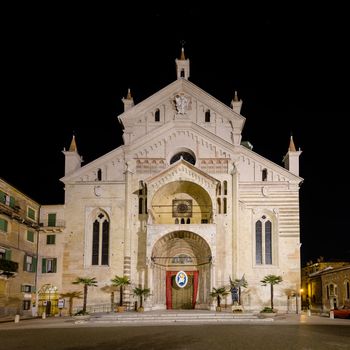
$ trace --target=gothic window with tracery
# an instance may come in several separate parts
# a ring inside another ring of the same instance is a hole
[[[97,216],[93,223],[92,242],[92,265],[109,265],[109,219],[105,213],[100,212]]]
[[[263,265],[261,264],[271,265],[273,260],[272,251],[272,223],[264,214],[255,224],[255,261],[257,265]]]

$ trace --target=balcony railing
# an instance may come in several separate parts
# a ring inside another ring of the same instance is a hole
[[[65,221],[63,220],[59,220],[51,221],[46,219],[46,220],[41,219],[40,222],[40,227],[49,228],[64,228],[65,226]]]
[[[17,274],[18,270],[18,263],[10,260],[0,259],[0,274],[1,276],[5,276],[6,278],[13,277]]]
[[[10,218],[16,220],[21,223],[34,228],[34,229],[38,229],[38,225],[37,220],[33,220],[28,218],[27,216],[27,212],[17,205],[11,206],[0,202],[0,213],[6,215]]]

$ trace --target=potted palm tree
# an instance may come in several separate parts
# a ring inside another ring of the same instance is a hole
[[[133,290],[133,293],[134,295],[139,297],[140,303],[139,307],[137,309],[138,312],[143,312],[144,310],[143,303],[143,299],[150,295],[150,289],[148,288],[135,287]]]
[[[71,282],[74,284],[82,284],[84,285],[83,294],[83,309],[76,313],[74,316],[87,316],[83,318],[87,318],[89,317],[89,313],[86,311],[87,303],[88,287],[95,287],[97,286],[97,282],[95,277],[92,278],[88,277],[77,277],[75,281]]]
[[[130,285],[130,280],[128,276],[118,276],[116,275],[111,281],[113,286],[119,287],[120,295],[120,300],[119,304],[117,308],[117,312],[124,312],[123,297],[125,286]]]
[[[262,283],[262,286],[268,286],[266,285],[270,284],[270,307],[265,307],[262,311],[262,312],[267,313],[275,313],[276,311],[274,308],[273,298],[274,296],[274,288],[273,286],[278,284],[282,282],[282,277],[280,276],[274,275],[270,274],[272,275],[266,275],[263,280],[259,281]]]
[[[229,294],[225,287],[221,287],[217,288],[213,287],[213,291],[209,293],[212,298],[216,298],[217,302],[216,311],[221,311],[221,298]]]

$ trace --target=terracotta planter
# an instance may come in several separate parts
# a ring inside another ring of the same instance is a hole
[[[125,311],[125,307],[123,306],[117,306],[116,311],[116,312],[121,313]]]

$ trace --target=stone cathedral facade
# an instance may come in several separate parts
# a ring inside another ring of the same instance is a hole
[[[131,303],[133,299],[131,292],[133,286],[149,287],[152,294],[146,301],[146,309],[170,309],[185,308],[208,309],[214,305],[209,295],[213,287],[230,286],[230,281],[244,277],[249,286],[242,289],[242,304],[246,310],[260,310],[270,303],[270,288],[261,286],[261,280],[268,274],[281,275],[284,281],[275,288],[274,305],[280,310],[287,310],[288,290],[299,291],[300,285],[299,186],[303,180],[299,176],[299,158],[301,151],[296,151],[292,138],[282,167],[254,152],[250,144],[242,141],[241,136],[246,119],[240,114],[242,102],[235,93],[230,106],[225,105],[189,81],[190,63],[182,50],[180,59],[176,59],[177,80],[135,106],[130,91],[124,101],[124,112],[117,117],[123,128],[123,145],[83,167],[74,137],[68,150],[64,150],[65,160],[65,176],[61,179],[65,187],[65,203],[61,206],[42,206],[41,221],[53,216],[65,223],[63,228],[53,231],[51,225],[43,225],[38,259],[46,263],[38,266],[39,287],[50,286],[58,293],[81,290],[81,286],[71,285],[75,277],[97,277],[98,288],[89,288],[88,304],[108,303],[110,295],[103,290],[115,275],[128,275],[133,285],[125,292],[125,300]],[[56,235],[55,244],[44,250],[49,236]],[[47,274],[47,262],[54,258],[55,270]],[[186,287],[179,285],[180,276],[185,277]],[[232,299],[229,295],[225,303],[230,304]]]

